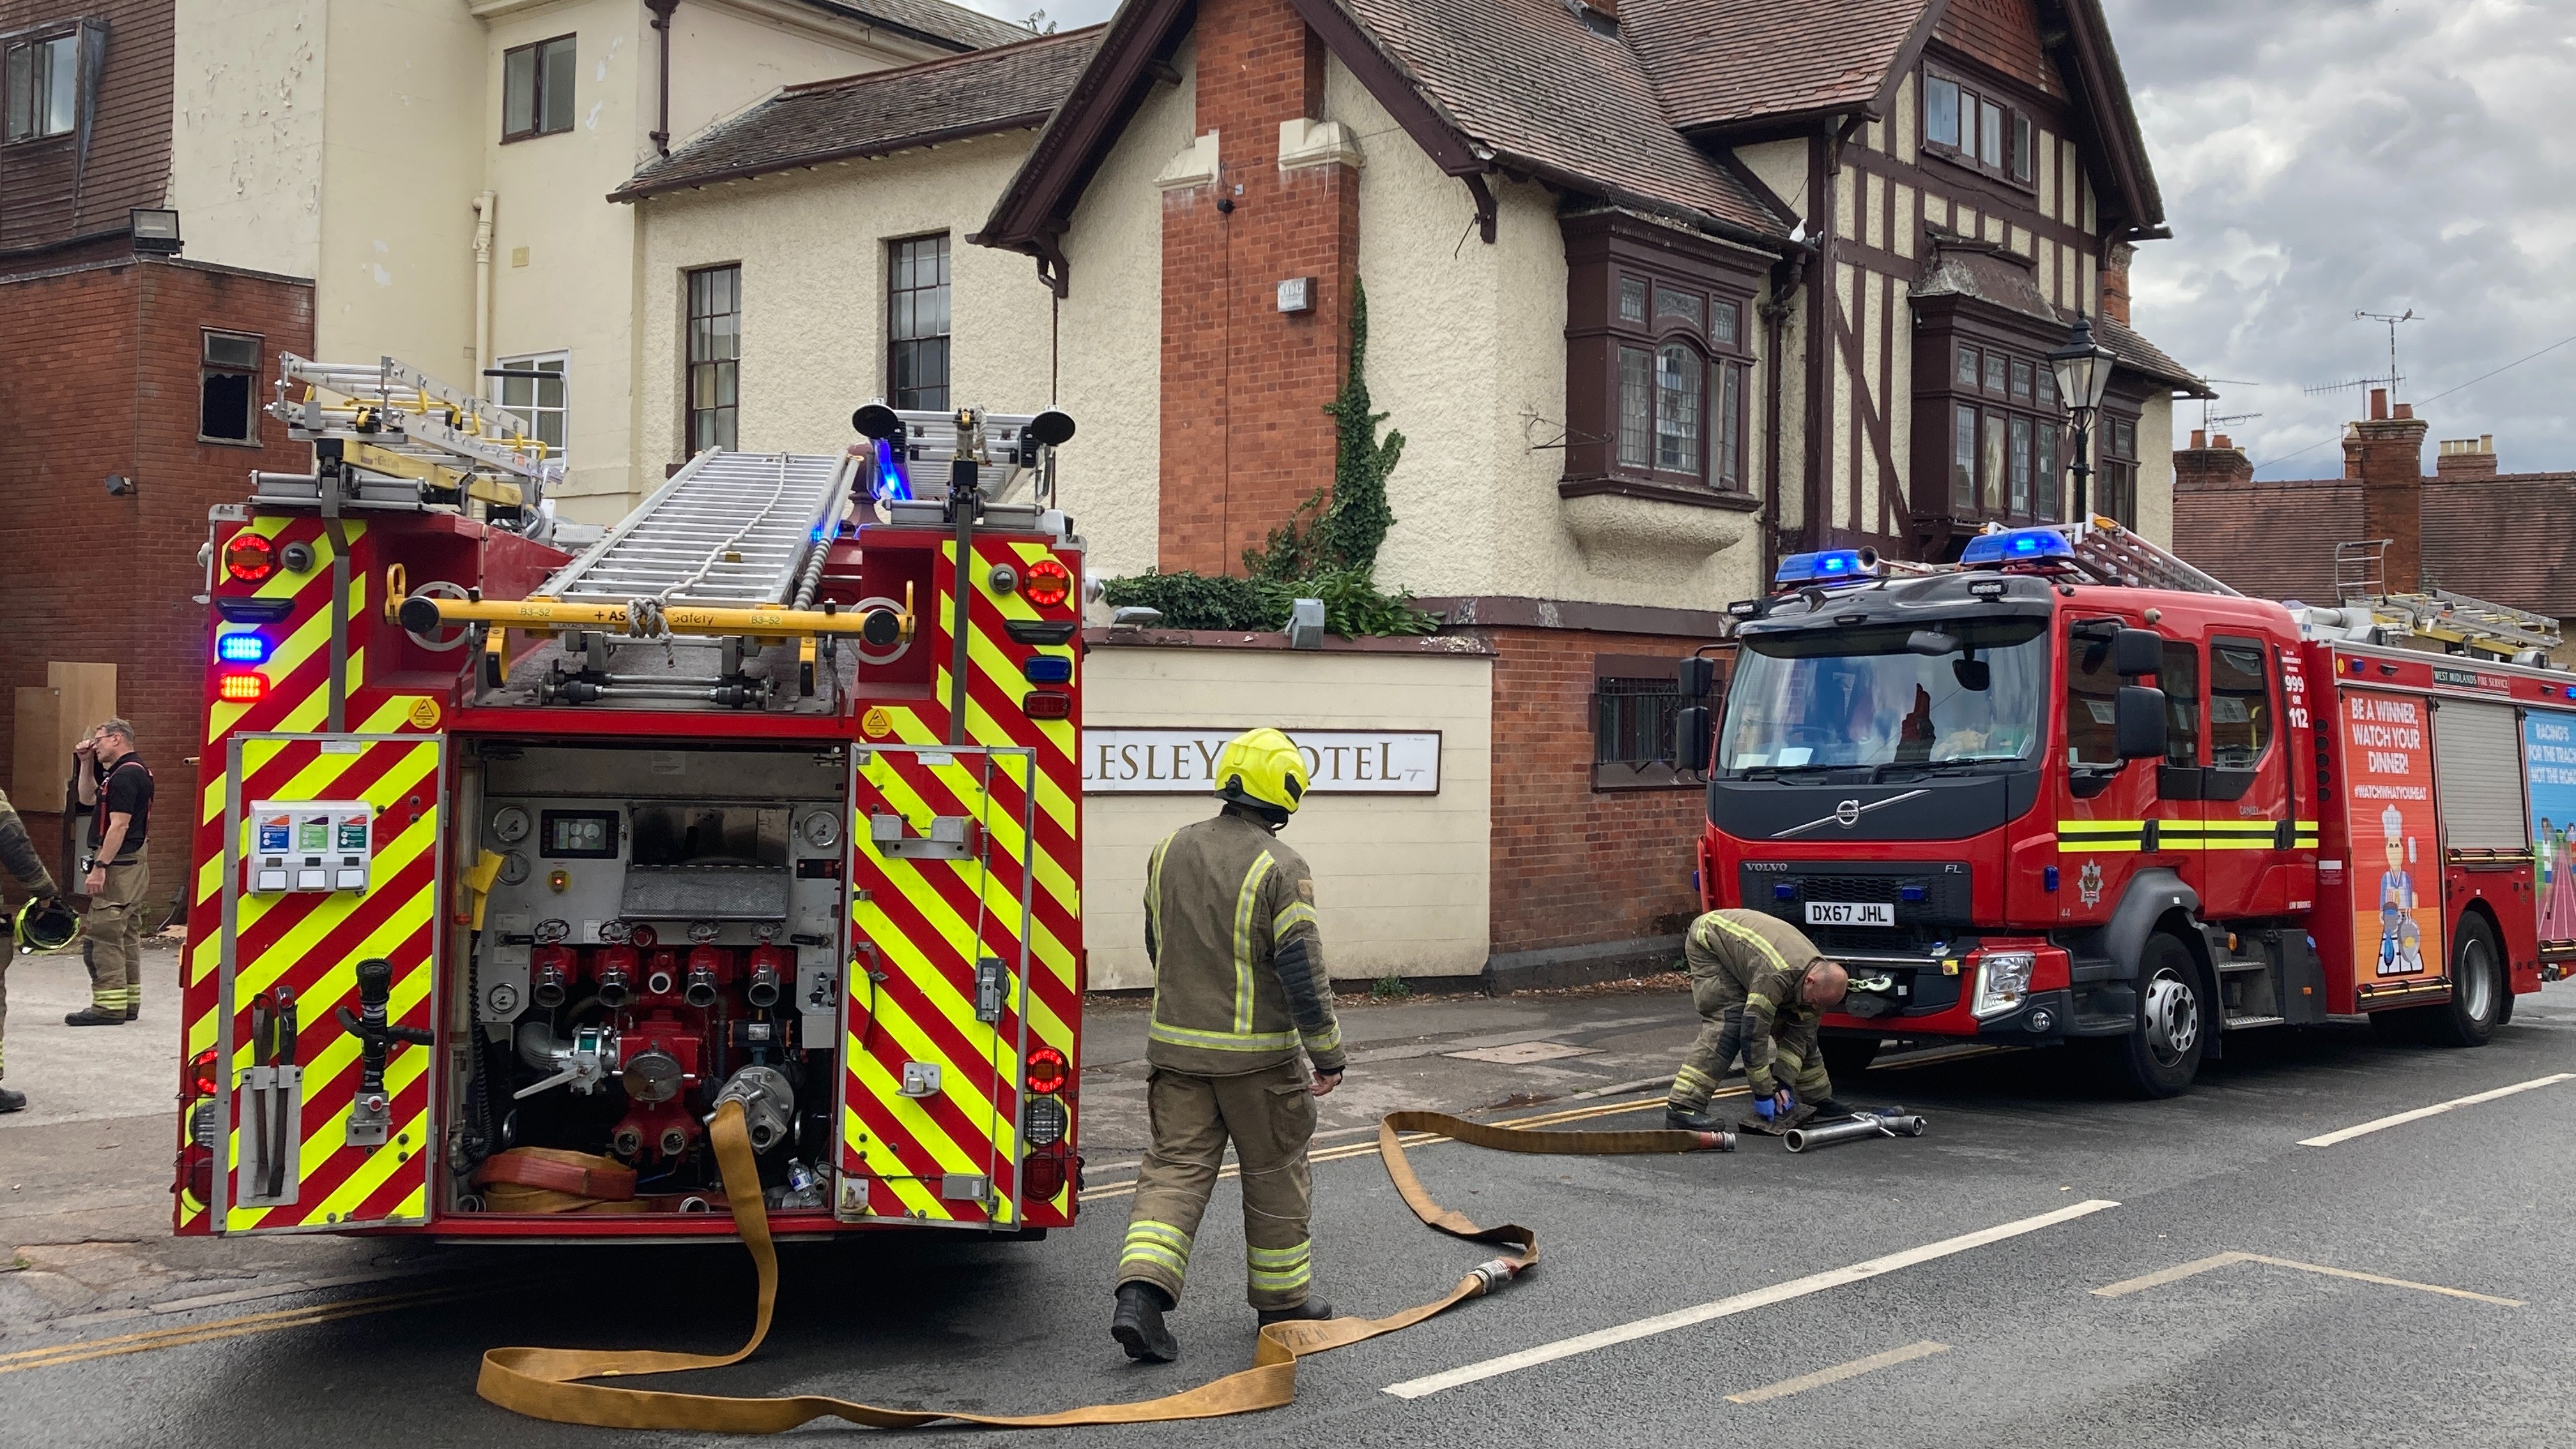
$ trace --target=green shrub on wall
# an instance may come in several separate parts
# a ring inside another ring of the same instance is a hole
[[[1367,317],[1364,290],[1353,280],[1349,368],[1341,393],[1323,409],[1336,420],[1336,470],[1330,490],[1319,489],[1282,524],[1270,530],[1262,546],[1243,551],[1244,577],[1154,572],[1107,582],[1104,597],[1111,606],[1148,606],[1161,611],[1163,628],[1278,632],[1285,629],[1294,598],[1320,598],[1325,606],[1327,631],[1345,636],[1429,634],[1439,626],[1439,617],[1413,607],[1410,593],[1385,594],[1373,582],[1374,559],[1393,519],[1385,485],[1406,444],[1402,432],[1377,433],[1388,414],[1374,411],[1365,376]]]

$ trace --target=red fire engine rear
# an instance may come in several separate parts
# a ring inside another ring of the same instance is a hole
[[[2344,609],[2295,609],[2241,596],[2105,520],[2093,525],[1993,533],[1975,539],[1958,567],[1888,566],[1860,553],[1803,554],[1785,562],[1779,594],[1735,607],[1737,652],[1721,725],[1686,713],[1683,736],[1709,760],[1709,825],[1698,852],[1704,902],[1770,911],[1796,924],[1852,972],[1851,993],[1825,1023],[1828,1064],[1849,1074],[1891,1039],[2078,1046],[2143,1096],[2180,1092],[2233,1031],[2370,1018],[2465,1045],[2480,1043],[2542,977],[2542,887],[2568,878],[2566,840],[2544,824],[2553,771],[2526,767],[2526,739],[2576,739],[2576,684],[2542,664],[2552,622],[2454,596],[2357,601]],[[2576,949],[2576,903],[2554,929],[2557,950]]]
[[[721,1099],[742,1103],[766,1206],[785,1235],[904,1225],[1030,1235],[1072,1221],[1080,993],[1079,541],[1053,504],[1053,449],[1073,433],[1068,417],[859,410],[862,440],[840,457],[703,452],[605,536],[556,523],[541,493],[554,473],[518,418],[395,364],[348,368],[286,358],[274,411],[317,447],[314,474],[257,476],[251,502],[216,510],[210,545],[210,668],[184,995],[185,1053],[176,1224],[183,1234],[404,1228],[462,1237],[731,1233],[706,1127]]]

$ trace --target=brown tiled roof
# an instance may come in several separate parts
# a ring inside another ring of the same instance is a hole
[[[1560,0],[1336,0],[1384,55],[1463,136],[1490,149],[1505,167],[1528,170],[1551,182],[1764,237],[1786,237],[1787,227],[1734,176],[1680,136],[1638,54],[1619,38],[1595,33]]]
[[[705,132],[671,155],[648,163],[609,198],[621,202],[660,192],[859,157],[880,155],[946,140],[1041,125],[1061,101],[1097,45],[1101,29],[1093,27],[1001,46],[910,66],[792,87]]]
[[[2428,585],[2563,619],[2576,618],[2576,473],[2536,473],[2450,479],[2425,478],[2421,506],[2423,560]],[[2263,597],[2331,604],[2335,599],[2333,547],[2362,538],[2361,484],[2353,479],[2253,483],[2228,487],[2178,487],[2174,499],[2174,552],[2244,592]]]
[[[1927,8],[1925,0],[1622,0],[1620,23],[1657,86],[1674,125],[1681,128],[1723,127],[1756,120],[1846,111],[1873,103]]]
[[[2096,338],[2116,354],[2124,366],[2195,397],[2213,398],[2218,395],[2191,372],[2136,332],[2127,324],[2105,314],[2094,319],[2093,328]]]
[[[1027,28],[945,0],[805,0],[812,8],[868,23],[875,23],[964,49],[979,49],[1005,45],[1029,38]]]

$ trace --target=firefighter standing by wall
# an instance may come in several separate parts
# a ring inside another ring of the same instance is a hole
[[[1213,770],[1224,809],[1163,839],[1151,855],[1146,891],[1147,951],[1157,970],[1148,1046],[1150,1147],[1143,1162],[1121,1257],[1113,1333],[1132,1359],[1170,1362],[1178,1349],[1162,1318],[1181,1295],[1193,1240],[1230,1138],[1237,1154],[1244,1211],[1249,1301],[1262,1323],[1330,1317],[1330,1305],[1311,1296],[1309,1150],[1316,1121],[1315,1099],[1339,1085],[1345,1061],[1315,920],[1313,883],[1303,857],[1272,838],[1298,807],[1310,776],[1296,745],[1276,729],[1262,728],[1229,741]]]
[[[60,911],[57,886],[4,793],[0,793],[0,867],[33,897],[23,912]],[[15,952],[0,942],[0,1077],[5,1077],[6,972]],[[0,1113],[16,1112],[27,1106],[24,1095],[0,1085]]]
[[[1803,934],[1771,914],[1743,909],[1721,909],[1699,916],[1686,935],[1686,956],[1695,1003],[1704,1025],[1668,1092],[1667,1123],[1680,1130],[1709,1131],[1720,1127],[1706,1112],[1718,1079],[1741,1047],[1755,1112],[1738,1124],[1748,1131],[1782,1131],[1818,1114],[1839,1115],[1843,1109],[1831,1099],[1831,1084],[1817,1045],[1817,1024],[1823,1010],[1840,1002],[1849,986],[1844,967],[1824,957]]]
[[[100,724],[78,748],[80,768],[76,772],[80,805],[91,810],[82,892],[90,899],[83,925],[92,943],[92,1006],[65,1016],[68,1026],[120,1025],[139,1016],[143,903],[150,884],[145,847],[154,788],[152,773],[135,753],[134,726],[120,718]]]

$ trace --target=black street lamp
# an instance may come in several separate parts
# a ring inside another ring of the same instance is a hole
[[[2073,436],[2073,514],[2080,525],[2090,525],[2086,485],[2092,470],[2089,464],[2089,429],[2103,399],[2117,355],[2093,339],[2089,317],[2078,315],[2067,343],[2047,355],[2062,404],[2066,407]]]

